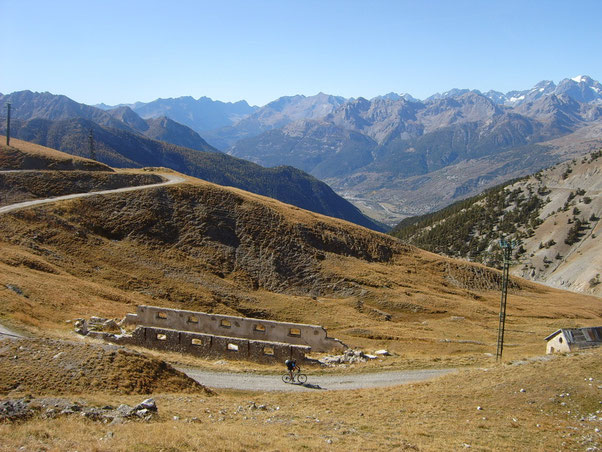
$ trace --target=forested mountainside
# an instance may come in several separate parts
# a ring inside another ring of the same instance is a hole
[[[499,267],[501,263],[501,250],[497,241],[503,237],[514,243],[512,273],[557,287],[594,294],[602,294],[602,242],[599,238],[602,213],[602,151],[598,150],[581,158],[563,163],[525,178],[491,189],[478,196],[461,201],[434,213],[403,220],[391,233],[402,240],[433,252],[466,259]]]

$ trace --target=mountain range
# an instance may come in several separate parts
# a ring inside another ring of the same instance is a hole
[[[0,94],[0,107],[4,113],[7,103],[11,103],[11,116],[16,119],[27,120],[39,119],[54,121],[68,120],[74,118],[78,118],[90,121],[100,126],[143,135],[153,139],[164,140],[176,145],[204,151],[216,151],[193,130],[165,116],[144,120],[126,105],[109,110],[105,110],[79,103],[63,95],[55,95],[47,92],[43,93],[36,93],[29,91],[21,91],[5,95]]]
[[[385,96],[371,99],[357,98],[343,103],[321,118],[300,119],[277,128],[273,127],[259,135],[241,139],[227,149],[227,153],[264,165],[292,164],[329,183],[337,192],[353,202],[369,215],[392,225],[406,217],[433,211],[463,197],[473,195],[492,185],[545,168],[560,161],[556,151],[544,144],[548,141],[599,124],[602,119],[602,104],[599,83],[586,76],[579,76],[577,80],[567,79],[556,85],[546,82],[531,90],[510,97],[512,105],[505,105],[499,97],[497,101],[476,91],[454,90],[422,101],[410,100],[400,96]],[[264,117],[270,112],[260,109],[247,119]],[[240,125],[239,136],[245,135]],[[545,145],[533,147],[537,142]]]
[[[502,92],[458,89],[436,94],[422,101],[407,94],[390,93],[370,99],[359,98],[351,99],[320,93],[314,96],[284,96],[260,108],[250,106],[245,102],[230,103],[187,97],[126,105],[106,110],[75,104],[57,110],[55,106],[42,107],[36,104],[23,110],[18,117],[59,120],[72,113],[104,126],[119,129],[195,149],[216,152],[216,147],[231,155],[265,166],[291,165],[329,184],[337,193],[355,204],[366,215],[393,226],[404,218],[433,211],[507,180],[531,173],[587,151],[592,144],[601,141],[597,133],[602,122],[602,85],[588,76],[579,76],[558,82],[542,81],[529,90]],[[571,144],[569,153],[563,151],[553,141],[561,137]],[[187,122],[195,130],[173,121]]]
[[[110,106],[103,104],[96,105],[99,109],[112,110],[119,107],[129,107],[140,116],[146,119],[166,116],[189,127],[199,133],[232,125],[256,111],[259,107],[251,106],[245,101],[231,102],[215,101],[207,97],[194,98],[189,95],[177,98],[159,99],[145,103],[140,101],[133,104],[123,104],[115,106]]]

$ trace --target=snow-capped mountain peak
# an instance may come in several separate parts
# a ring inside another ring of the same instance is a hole
[[[557,85],[552,81],[548,80],[544,80],[538,83],[530,90],[515,91],[511,91],[504,94],[493,91],[490,91],[484,94],[496,103],[514,107],[526,102],[533,102],[542,97],[554,94],[559,95],[564,94],[577,101],[586,103],[591,102],[602,102],[602,84],[586,75],[579,75],[575,77],[564,79]]]

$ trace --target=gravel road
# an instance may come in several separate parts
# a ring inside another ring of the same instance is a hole
[[[2,339],[4,337],[23,337],[23,336],[7,328],[0,324],[0,339]]]
[[[207,371],[182,367],[178,369],[197,381],[211,388],[224,388],[257,391],[301,391],[324,390],[344,390],[392,386],[430,380],[455,371],[455,369],[436,369],[380,372],[376,373],[317,376],[310,375],[305,385],[293,385],[284,383],[279,375],[264,375]]]
[[[5,213],[23,208],[59,201],[99,195],[128,192],[180,183],[185,181],[184,178],[171,174],[159,174],[167,180],[161,183],[131,187],[91,192],[73,194],[29,201],[9,205],[0,208],[0,214]]]

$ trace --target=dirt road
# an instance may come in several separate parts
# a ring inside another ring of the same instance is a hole
[[[72,194],[50,198],[40,199],[13,204],[6,206],[0,208],[0,214],[9,212],[23,208],[59,201],[99,195],[128,192],[145,189],[170,185],[177,184],[185,181],[185,179],[176,175],[166,173],[162,173],[161,176],[168,180],[164,182],[154,184],[120,188],[116,189],[82,193]]]
[[[24,337],[19,334],[7,328],[0,324],[0,339],[2,339],[4,337]]]
[[[392,386],[430,380],[455,371],[455,369],[441,369],[394,371],[360,374],[354,374],[319,376],[308,376],[307,384],[301,385],[293,385],[284,383],[279,375],[265,375],[219,372],[188,368],[177,368],[197,381],[211,388],[223,388],[256,391],[308,391],[331,390],[344,390]]]

